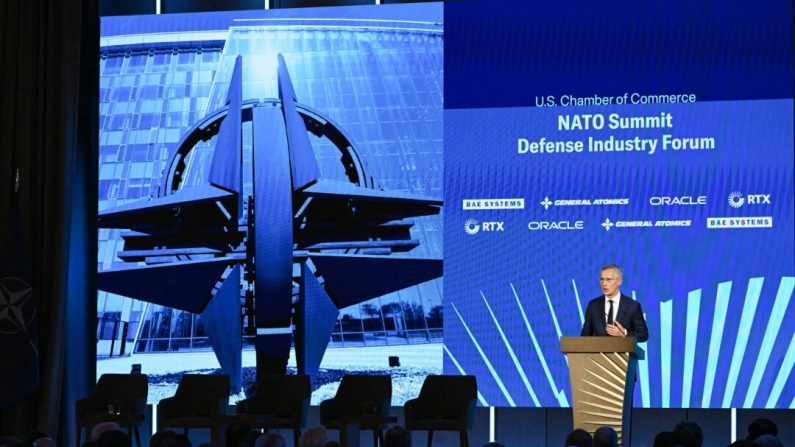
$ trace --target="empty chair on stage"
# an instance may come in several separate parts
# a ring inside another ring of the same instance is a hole
[[[116,422],[121,426],[127,427],[130,436],[135,438],[136,446],[141,447],[139,428],[143,422],[148,392],[148,380],[146,375],[140,374],[103,374],[96,385],[92,395],[77,401],[75,405],[76,417],[76,445],[81,445],[81,435],[84,428],[88,439],[91,428],[95,425],[102,422]]]
[[[293,430],[294,445],[298,445],[302,429],[306,427],[307,417],[311,395],[310,377],[306,375],[261,375],[258,379],[257,387],[253,396],[237,403],[238,414],[262,415],[268,417],[254,424],[260,428],[288,428]]]
[[[468,447],[468,432],[472,427],[477,399],[477,384],[474,376],[444,376],[428,375],[425,380],[419,395],[416,399],[408,400],[404,406],[404,412],[406,428],[410,430],[428,430],[427,446],[431,447],[434,431],[458,431],[461,447]]]
[[[230,379],[228,375],[184,374],[174,396],[161,400],[158,406],[158,430],[169,428],[182,428],[186,436],[190,428],[200,428],[213,429],[214,416],[226,414],[230,391]]]
[[[374,445],[383,445],[383,431],[390,419],[389,414],[391,406],[392,391],[391,376],[367,376],[345,375],[342,380],[334,398],[323,401],[320,406],[320,423],[329,429],[341,430],[340,439],[350,435],[347,431],[353,427],[357,430],[372,430]]]

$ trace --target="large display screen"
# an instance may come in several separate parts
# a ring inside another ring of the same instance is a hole
[[[141,371],[150,377],[150,403],[172,395],[183,373],[230,374],[234,401],[252,392],[257,372],[304,372],[313,377],[313,404],[333,395],[343,374],[392,374],[395,404],[416,396],[426,374],[442,372],[442,95],[443,55],[442,4],[325,8],[103,18],[101,33],[97,373]]]
[[[623,272],[621,292],[641,305],[649,330],[649,341],[641,343],[634,400],[635,407],[726,408],[795,408],[795,261],[792,4],[781,0],[636,4],[632,2],[552,4],[501,0],[106,18],[101,21],[97,373],[141,371],[150,377],[150,403],[172,395],[182,373],[231,374],[233,402],[253,392],[257,372],[306,372],[313,377],[313,405],[333,395],[343,374],[391,374],[394,406],[416,396],[427,374],[477,375],[480,406],[571,407],[568,359],[560,350],[560,337],[580,335],[590,301],[600,297],[600,268],[617,263]]]
[[[793,208],[792,4],[788,2],[677,2],[656,6],[622,2],[605,5],[579,2],[566,8],[501,1],[446,4],[445,169],[445,373],[477,375],[482,404],[498,406],[570,406],[568,362],[560,350],[559,337],[580,335],[589,301],[600,296],[600,267],[613,263],[623,267],[622,293],[641,304],[650,335],[639,363],[634,406],[698,408],[791,408],[795,402],[795,382],[791,377],[795,353],[795,258]]]

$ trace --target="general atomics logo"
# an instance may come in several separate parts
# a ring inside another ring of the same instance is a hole
[[[557,199],[553,201],[547,195],[542,202],[538,202],[547,210],[552,206],[559,207],[566,206],[564,207],[597,206],[623,206],[629,204],[629,198],[607,198],[585,199]]]
[[[608,218],[600,225],[604,227],[605,231],[610,231],[612,227],[619,228],[649,228],[656,227],[654,228],[673,227],[688,227],[692,226],[692,220],[643,220],[621,221],[613,222]]]
[[[470,235],[474,235],[478,233],[480,230],[480,226],[478,221],[474,219],[468,219],[465,221],[464,228],[465,232]]]
[[[745,203],[745,199],[742,193],[738,191],[736,191],[729,194],[728,199],[728,204],[733,208],[738,208],[742,207]]]

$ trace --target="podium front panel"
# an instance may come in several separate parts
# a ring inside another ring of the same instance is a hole
[[[635,368],[637,360],[634,354],[635,340],[631,337],[561,337],[561,348],[567,355],[569,366],[573,403],[573,428],[581,428],[593,434],[600,426],[611,426],[618,435],[620,446],[624,439],[630,439],[630,420],[635,378]]]

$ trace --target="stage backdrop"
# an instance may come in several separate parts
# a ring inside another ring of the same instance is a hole
[[[559,349],[559,337],[579,335],[587,302],[599,295],[599,267],[614,262],[624,269],[622,292],[641,302],[650,331],[649,341],[640,345],[647,355],[639,363],[635,405],[645,407],[722,408],[795,408],[795,343],[793,181],[792,8],[791,2],[676,2],[653,6],[630,3],[554,5],[501,1],[446,4],[445,103],[445,184],[445,373],[477,375],[483,406],[568,406],[572,403],[566,359]]]

